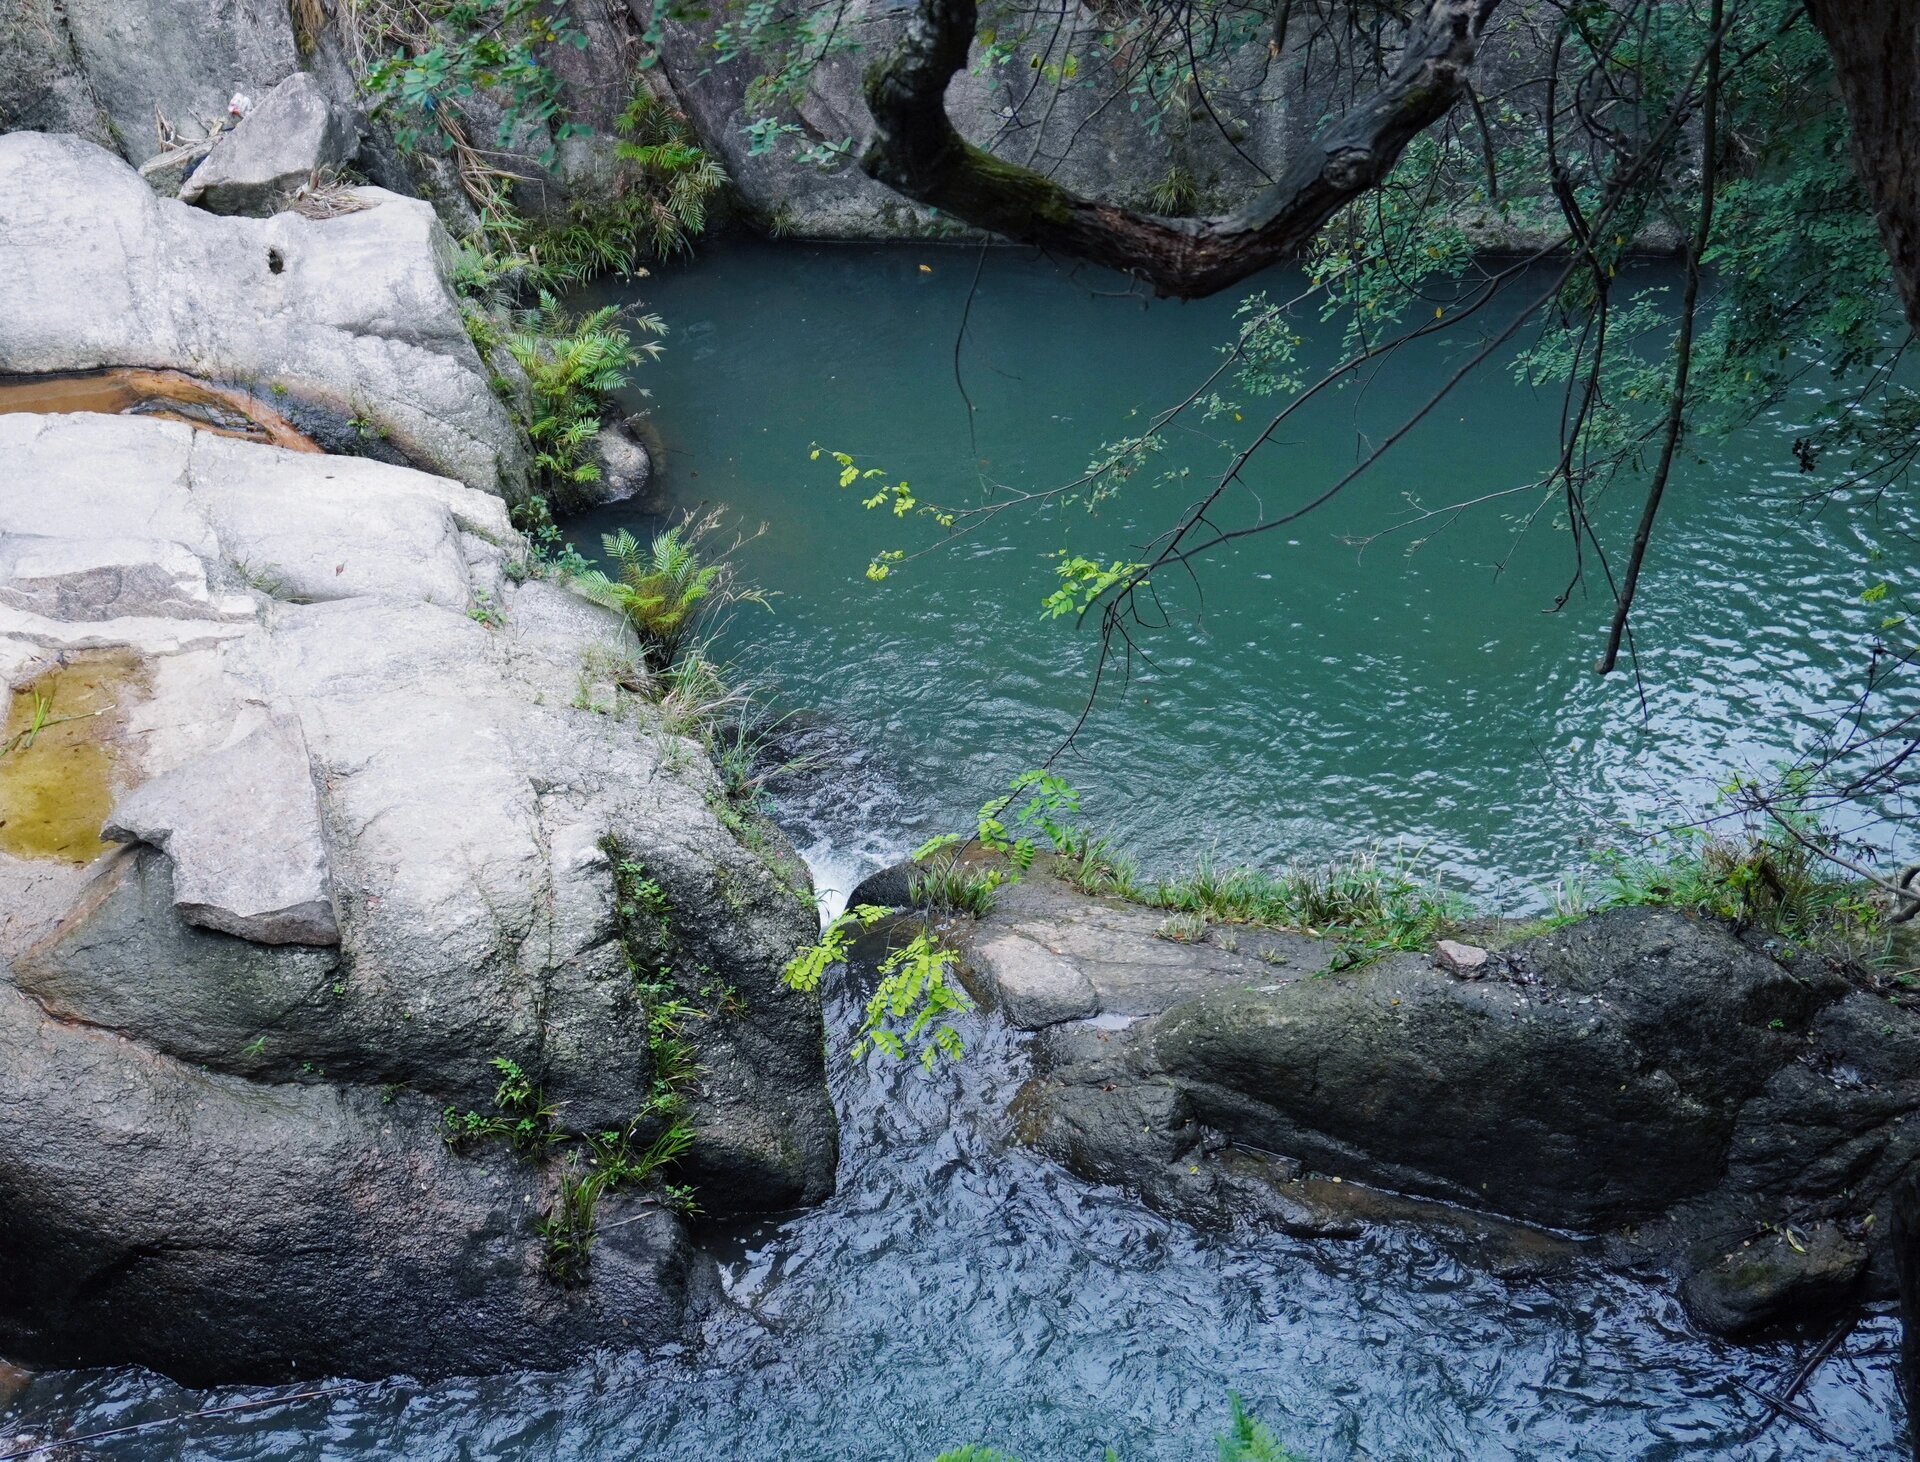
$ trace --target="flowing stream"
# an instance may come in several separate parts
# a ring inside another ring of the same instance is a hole
[[[1503,1282],[1422,1234],[1381,1230],[1352,1243],[1199,1234],[1043,1163],[1008,1140],[1005,1106],[1026,1066],[1022,1038],[975,1018],[964,1064],[939,1072],[828,1060],[844,1134],[838,1193],[825,1206],[716,1239],[731,1301],[687,1348],[602,1358],[568,1371],[419,1384],[401,1379],[122,1435],[74,1456],[196,1459],[922,1459],[971,1440],[1035,1461],[1209,1457],[1232,1391],[1308,1459],[1892,1459],[1906,1456],[1891,1315],[1871,1314],[1813,1378],[1797,1403],[1821,1431],[1777,1417],[1745,1387],[1779,1390],[1818,1336],[1740,1347],[1698,1337],[1664,1289],[1597,1273]],[[1512,551],[1498,511],[1476,513],[1415,553],[1393,538],[1360,555],[1337,539],[1393,523],[1409,493],[1434,506],[1534,476],[1552,440],[1553,404],[1496,375],[1450,403],[1378,480],[1289,531],[1250,539],[1202,567],[1204,618],[1190,595],[1064,765],[1095,815],[1162,867],[1209,854],[1271,863],[1401,837],[1429,844],[1448,872],[1515,906],[1582,862],[1595,836],[1783,753],[1829,713],[1870,624],[1857,598],[1868,526],[1786,509],[1796,488],[1775,434],[1758,434],[1686,469],[1661,528],[1638,629],[1644,685],[1590,674],[1604,608],[1592,595],[1547,615],[1569,572],[1565,540],[1539,528]],[[1189,388],[1231,330],[1232,301],[1154,306],[1007,251],[985,260],[960,357],[978,444],[954,385],[956,329],[979,261],[965,250],[732,246],[640,287],[674,328],[666,360],[647,370],[670,488],[773,526],[740,555],[744,572],[778,597],[736,618],[730,651],[808,712],[789,739],[832,763],[791,783],[780,811],[826,882],[845,882],[959,818],[1068,729],[1084,695],[1088,641],[1038,617],[1051,548],[1114,557],[1192,493],[1140,487],[1093,519],[1076,509],[1034,523],[1007,517],[875,586],[861,572],[876,549],[916,546],[917,527],[863,511],[807,453],[814,440],[910,479],[926,498],[977,494],[980,475],[1028,488],[1073,476],[1100,442]],[[0,1439],[44,1440],[316,1389],[185,1391],[140,1371],[34,1376],[0,1408]],[[1275,504],[1299,499],[1405,411],[1450,352],[1402,359],[1264,459],[1255,484]],[[651,527],[618,507],[570,526],[582,543],[622,523]],[[829,998],[830,1032],[856,1022],[857,993],[840,987]],[[1215,465],[1221,448],[1196,440],[1171,453]]]
[[[844,1131],[838,1194],[820,1209],[733,1236],[720,1245],[734,1308],[715,1315],[691,1350],[604,1358],[563,1373],[360,1386],[274,1412],[209,1418],[118,1439],[85,1456],[307,1462],[341,1458],[474,1459],[706,1459],[924,1462],[959,1442],[986,1440],[1029,1462],[1096,1462],[1110,1446],[1126,1462],[1200,1462],[1225,1423],[1229,1388],[1311,1462],[1506,1462],[1710,1459],[1890,1462],[1907,1456],[1893,1373],[1899,1326],[1889,1315],[1867,1319],[1798,1399],[1832,1442],[1778,1419],[1739,1383],[1777,1391],[1818,1337],[1745,1348],[1697,1338],[1662,1290],[1602,1274],[1512,1284],[1483,1274],[1438,1242],[1385,1230],[1351,1243],[1302,1242],[1271,1234],[1208,1236],[1150,1214],[1119,1191],[1084,1185],[1007,1140],[1004,1109],[1025,1056],[1003,1027],[973,1023],[966,1062],[931,1077],[910,1066],[829,1064]],[[274,1395],[261,1389],[191,1394],[139,1371],[38,1377],[0,1417],[0,1434],[67,1435]],[[828,1002],[830,1029],[848,1030],[860,1005],[844,991]]]

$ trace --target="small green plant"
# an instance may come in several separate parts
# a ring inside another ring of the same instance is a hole
[[[589,1277],[599,1190],[580,1170],[571,1154],[560,1178],[556,1200],[536,1228],[543,1242],[543,1271],[548,1279],[564,1287],[576,1287],[585,1283]]]
[[[443,1134],[449,1145],[459,1150],[488,1139],[504,1139],[520,1154],[535,1155],[565,1137],[556,1127],[558,1109],[546,1101],[542,1093],[516,1062],[496,1056],[489,1064],[499,1078],[493,1098],[494,1113],[490,1114],[446,1108],[442,1121]]]
[[[617,914],[625,922],[644,918],[653,922],[664,937],[671,933],[671,904],[661,885],[649,876],[643,864],[629,857],[617,857],[614,863]]]
[[[1081,891],[1094,896],[1108,895],[1137,900],[1141,895],[1139,863],[1105,837],[1075,830],[1061,849],[1062,870],[1070,882]]]
[[[1185,217],[1194,213],[1201,198],[1200,182],[1191,170],[1175,161],[1151,189],[1150,200],[1153,211],[1164,216]]]
[[[910,897],[914,905],[941,914],[963,914],[978,918],[986,917],[996,907],[999,889],[1006,879],[999,869],[985,869],[963,864],[949,851],[935,854],[909,879]]]
[[[652,253],[662,258],[690,251],[690,240],[705,230],[710,201],[726,185],[726,174],[717,161],[700,146],[684,115],[646,90],[638,91],[616,124],[616,157],[631,168],[635,176],[623,187],[621,225],[628,236],[643,240]]]
[[[945,1018],[973,1008],[949,972],[959,956],[924,929],[909,944],[888,954],[879,967],[880,979],[849,1052],[851,1060],[861,1060],[874,1049],[903,1060],[910,1045],[926,1039],[919,1058],[929,1070],[942,1054],[957,1061],[962,1053],[961,1039]],[[871,929],[890,914],[888,909],[859,904],[829,922],[817,943],[796,953],[782,972],[787,987],[804,992],[817,991],[827,970],[847,959],[853,935]]]
[[[34,691],[32,695],[32,706],[23,729],[0,743],[0,758],[16,752],[23,752],[32,748],[41,734],[51,727],[90,718],[105,713],[99,710],[64,716],[53,716],[53,698],[51,694]]]
[[[1298,1456],[1282,1447],[1273,1432],[1263,1424],[1247,1414],[1238,1395],[1229,1392],[1231,1415],[1229,1432],[1216,1438],[1217,1455],[1221,1462],[1303,1462]]]
[[[1207,920],[1203,915],[1191,912],[1183,912],[1170,915],[1162,921],[1155,931],[1156,937],[1172,942],[1189,944],[1202,942],[1206,939],[1208,928]]]

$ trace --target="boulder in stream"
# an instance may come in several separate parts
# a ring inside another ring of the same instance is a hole
[[[1261,1217],[1301,1233],[1347,1233],[1373,1217],[1472,1216],[1586,1242],[1588,1252],[1627,1266],[1664,1266],[1702,1327],[1731,1333],[1818,1315],[1855,1298],[1895,1292],[1894,1200],[1920,1159],[1920,1019],[1811,953],[1792,959],[1717,922],[1663,910],[1619,909],[1497,950],[1464,981],[1421,954],[1399,954],[1347,969],[1327,941],[1216,927],[1198,944],[1154,938],[1154,911],[1084,896],[1042,875],[1014,888],[968,938],[970,965],[1015,1023],[1041,1027],[1042,1068],[1018,1101],[1023,1136],[1085,1177],[1136,1187],[1148,1201],[1206,1223]]]

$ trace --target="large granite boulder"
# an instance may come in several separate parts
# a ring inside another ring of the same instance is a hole
[[[1726,1333],[1814,1315],[1861,1294],[1890,1295],[1895,1281],[1893,1200],[1920,1155],[1920,1020],[1811,954],[1786,963],[1721,924],[1668,911],[1620,909],[1495,952],[1463,973],[1431,955],[1403,953],[1345,970],[1328,942],[1215,928],[1192,944],[1158,937],[1151,911],[1081,896],[1044,876],[1019,889],[967,939],[972,969],[1016,1023],[1041,1027],[1042,1069],[1019,1099],[1023,1135],[1088,1178],[1131,1185],[1161,1207],[1210,1222],[1262,1216],[1298,1232],[1348,1234],[1381,1193],[1589,1238],[1595,1251],[1625,1265],[1664,1265],[1698,1323]]]
[[[161,125],[183,138],[200,138],[229,117],[229,102],[236,93],[256,100],[301,67],[290,6],[283,0],[65,0],[45,7],[44,43],[70,52],[91,97],[105,117],[114,145],[135,166],[162,152]]]
[[[215,213],[267,217],[280,209],[297,189],[323,173],[335,173],[358,149],[358,125],[350,113],[333,102],[309,73],[298,72],[270,90],[232,130],[222,134],[179,191],[179,200]]]
[[[108,147],[112,145],[111,130],[81,65],[59,0],[11,0],[0,8],[0,132],[27,130],[76,133]]]
[[[609,1191],[585,1286],[556,1288],[536,1226],[586,1159],[585,1134],[627,1133],[638,1152],[682,1119],[696,1135],[671,1175],[709,1215],[810,1203],[831,1189],[837,1135],[823,1080],[819,1009],[780,983],[785,960],[818,932],[810,887],[771,831],[744,846],[713,811],[724,795],[701,749],[655,725],[642,701],[599,683],[629,650],[614,616],[520,570],[523,548],[499,499],[408,468],[257,446],[146,417],[0,415],[0,737],[41,726],[0,763],[0,1351],[57,1364],[143,1362],[198,1380],[556,1364],[588,1347],[671,1336],[708,1273],[656,1185]],[[446,1111],[535,1120],[542,1159],[495,1138],[448,1149]],[[516,1064],[536,1095],[501,1107],[499,1060]]]
[[[330,448],[382,452],[515,501],[527,491],[524,452],[511,416],[495,397],[448,283],[452,246],[428,205],[369,187],[353,191],[362,208],[318,221],[287,212],[262,220],[219,217],[155,195],[126,163],[80,138],[17,132],[0,138],[0,372],[31,373],[122,366],[165,367],[267,393],[283,415]]]

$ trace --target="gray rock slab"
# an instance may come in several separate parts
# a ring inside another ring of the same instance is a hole
[[[102,833],[108,840],[147,843],[166,852],[174,864],[174,903],[187,922],[264,944],[332,945],[339,942],[325,842],[305,742],[295,721],[275,717],[227,747],[148,782],[118,801]]]
[[[38,615],[70,621],[93,621],[132,616],[191,619],[252,618],[254,606],[242,596],[216,596],[209,588],[205,564],[186,546],[166,539],[123,538],[75,539],[14,535],[0,538],[0,602]]]
[[[62,9],[71,44],[92,93],[111,120],[113,134],[132,162],[140,163],[162,150],[156,126],[161,116],[183,136],[205,135],[209,123],[226,119],[229,99],[237,92],[257,99],[300,66],[288,5],[279,0],[65,0]]]
[[[179,191],[180,200],[214,213],[264,217],[278,210],[293,191],[324,170],[336,170],[358,151],[358,131],[354,119],[333,103],[310,73],[298,72],[275,85],[232,130],[222,134]]]
[[[1015,934],[1002,934],[972,945],[968,954],[974,968],[989,977],[995,985],[1003,1011],[1010,1024],[1029,1030],[1096,1015],[1101,1004],[1091,980],[1074,964],[1055,955],[1031,939]]]

